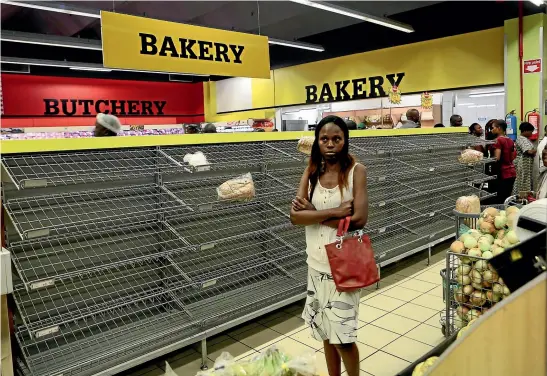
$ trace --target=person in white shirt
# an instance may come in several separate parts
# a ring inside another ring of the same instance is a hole
[[[325,246],[337,240],[337,230],[340,219],[351,216],[350,229],[361,229],[365,226],[368,216],[368,202],[366,168],[356,162],[349,152],[349,130],[344,120],[336,116],[327,116],[317,125],[309,163],[301,179],[297,195],[293,201],[290,216],[293,224],[305,226],[308,270],[308,294],[302,316],[311,330],[312,337],[323,342],[324,352],[330,376],[341,376],[341,361],[343,360],[348,376],[359,376],[359,355],[356,343],[359,312],[360,290],[339,293],[334,282]]]

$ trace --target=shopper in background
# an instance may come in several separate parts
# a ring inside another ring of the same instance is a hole
[[[356,125],[355,121],[351,120],[347,120],[346,123],[348,130],[357,130],[357,123]]]
[[[361,130],[365,130],[366,128],[366,124],[363,122],[361,122],[357,125],[357,129]]]
[[[473,124],[469,126],[469,134],[474,136],[478,138],[481,138],[483,134],[483,130],[480,124],[478,123],[473,123]],[[485,154],[486,150],[484,146],[482,145],[475,145],[473,148],[478,151],[483,152],[481,153]]]
[[[518,195],[522,192],[524,194],[533,191],[533,169],[534,159],[536,155],[536,150],[533,144],[529,139],[532,135],[535,127],[529,122],[522,122],[519,127],[520,133],[516,140],[517,157],[514,161],[517,175],[516,182],[513,189],[513,195]]]
[[[543,169],[539,176],[538,182],[538,186],[537,190],[536,199],[540,199],[547,198],[547,148],[542,149],[541,157],[542,165]]]
[[[198,134],[199,132],[199,125],[195,124],[187,124],[185,128],[185,133],[188,134]]]
[[[461,127],[463,123],[463,120],[461,116],[456,114],[455,114],[450,117],[450,123],[451,127]]]
[[[402,121],[401,122],[401,126],[397,128],[417,128],[421,127],[420,122],[420,115],[418,110],[414,109],[408,109],[406,113],[406,120]]]
[[[338,292],[332,276],[325,245],[335,242],[339,220],[351,216],[351,229],[360,229],[365,226],[368,216],[368,202],[366,168],[356,162],[349,152],[349,131],[344,120],[336,116],[327,116],[317,125],[309,163],[301,179],[297,195],[293,201],[290,215],[292,223],[306,227],[307,262],[309,267],[308,276],[308,293],[304,310],[302,315],[316,340],[322,341],[328,369],[330,376],[339,376],[341,372],[341,359],[344,363],[348,376],[359,376],[359,356],[356,344],[359,311],[360,291]]]
[[[210,123],[208,123],[203,129],[203,133],[217,133],[217,131],[216,126]]]
[[[537,190],[538,184],[537,180],[539,176],[543,171],[547,169],[547,165],[542,164],[542,153],[545,149],[547,145],[547,125],[545,125],[543,137],[539,142],[537,147],[537,151],[534,163],[534,169],[533,173],[534,179],[534,190]]]
[[[108,114],[100,113],[96,115],[96,119],[94,133],[94,137],[103,137],[116,136],[121,130],[121,124],[119,120],[116,116]]]
[[[497,202],[501,204],[509,197],[511,196],[516,177],[516,173],[515,166],[513,162],[516,157],[516,150],[514,142],[506,136],[507,124],[504,120],[499,119],[492,123],[492,132],[496,137],[494,145],[492,146],[493,156],[498,163],[498,170],[499,172],[497,184]]]
[[[488,181],[485,185],[485,190],[490,193],[497,193],[498,187],[498,179],[500,175],[499,166],[499,162],[487,162],[485,165],[485,173],[490,176],[494,176],[497,178]],[[490,119],[485,125],[484,129],[485,133],[485,140],[490,141],[495,140],[496,136],[492,133],[493,125],[496,119]],[[483,153],[485,158],[493,158],[494,152],[493,145],[485,145],[483,148]],[[481,202],[485,205],[492,205],[498,203],[498,197],[489,197]]]
[[[434,125],[434,128],[438,128],[445,127],[442,123],[438,123]]]

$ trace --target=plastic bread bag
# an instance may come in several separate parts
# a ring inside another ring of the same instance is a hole
[[[235,360],[228,352],[222,352],[220,356],[216,359],[214,364],[212,368],[202,371],[198,372],[195,376],[247,376],[246,370],[240,365]]]
[[[479,151],[472,149],[467,149],[463,151],[462,152],[458,159],[460,163],[468,164],[472,164],[480,162],[483,158],[483,153]]]
[[[297,356],[289,360],[286,364],[289,371],[289,375],[306,376],[313,376],[317,375],[316,362],[316,356],[314,352],[309,352]],[[283,373],[279,375],[285,376]]]
[[[255,188],[251,173],[248,173],[227,181],[221,184],[217,189],[218,199],[222,201],[247,201],[253,199],[255,196]]]
[[[307,137],[302,137],[298,142],[297,146],[297,150],[302,153],[307,155],[311,155],[312,147],[315,139],[314,137],[306,136]]]
[[[289,370],[288,365],[289,360],[288,356],[281,352],[274,345],[273,347],[268,348],[252,359],[249,370],[251,376],[292,376]]]
[[[469,196],[462,196],[457,199],[455,210],[461,213],[472,214],[478,214],[481,212],[480,207],[480,201],[479,197],[475,195]]]
[[[187,154],[183,157],[183,161],[191,166],[195,168],[199,171],[205,171],[210,170],[210,167],[206,157],[202,152],[198,151],[198,152],[192,154],[192,153]]]

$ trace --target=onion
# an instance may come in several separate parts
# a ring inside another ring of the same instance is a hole
[[[493,253],[490,251],[486,251],[482,253],[482,257],[486,259],[491,259],[493,257]]]
[[[492,271],[489,269],[488,269],[484,271],[482,275],[483,275],[483,281],[486,281],[492,283],[498,281],[498,277],[499,279],[497,272],[493,271]]]
[[[464,239],[464,245],[466,249],[471,249],[476,247],[477,245],[478,244],[476,239],[471,236],[470,236]]]
[[[467,302],[468,298],[468,296],[464,295],[463,290],[461,287],[459,287],[455,289],[454,293],[454,297],[457,302],[462,304]]]
[[[510,229],[514,229],[517,223],[517,215],[516,213],[512,213],[507,216],[507,227]]]
[[[456,271],[456,275],[468,275],[471,269],[471,267],[470,265],[462,264],[460,265],[459,265]]]
[[[496,229],[501,229],[505,227],[507,223],[508,219],[504,216],[499,215],[495,217],[494,222]]]
[[[521,210],[518,207],[514,206],[509,206],[506,210],[507,215],[514,213],[515,213],[515,214],[519,212]]]
[[[472,283],[471,285],[474,289],[478,290],[482,290],[483,288],[482,283]]]
[[[460,261],[464,264],[471,264],[472,260],[468,257],[460,257]]]
[[[502,285],[506,285],[505,284],[502,278],[501,277],[498,279],[498,283]]]
[[[494,283],[492,289],[493,293],[500,295],[502,295],[504,290],[503,288],[504,286],[498,283]]]
[[[482,213],[482,217],[486,217],[489,216],[494,217],[498,215],[499,213],[498,209],[491,207],[487,207]]]
[[[504,248],[497,245],[494,245],[491,250],[493,256],[496,256],[504,252]]]
[[[481,232],[485,234],[491,234],[495,233],[496,230],[494,225],[491,223],[485,220],[482,224],[481,222],[480,228]]]
[[[454,324],[456,327],[456,328],[460,329],[466,326],[466,320],[456,316],[455,318],[454,316]]]
[[[510,295],[510,291],[507,287],[507,286],[504,285],[503,288],[503,295],[506,296]]]
[[[474,290],[472,285],[466,285],[464,286],[463,287],[463,295],[464,293],[467,297],[468,296],[472,294]]]
[[[487,261],[483,260],[477,260],[479,261],[475,262],[474,269],[480,272],[481,272],[487,269],[488,268],[488,264]]]
[[[483,234],[478,240],[479,243],[481,240],[485,240],[486,241],[491,245],[493,244],[495,239],[494,238],[491,234]]]
[[[451,252],[460,254],[464,252],[465,248],[464,243],[461,241],[457,241],[459,240],[455,241],[451,244],[450,249]]]
[[[457,315],[462,319],[465,319],[469,311],[469,308],[465,307],[467,306],[459,305],[456,310]]]
[[[516,244],[520,241],[519,240],[517,236],[515,231],[511,230],[509,231],[508,231],[505,237],[509,242],[511,245]]]
[[[471,236],[476,240],[477,240],[481,237],[482,233],[475,229],[471,229],[466,233]]]
[[[469,275],[458,275],[457,278],[456,278],[459,285],[467,285],[471,284],[471,279]]]
[[[481,312],[475,309],[472,309],[468,311],[466,317],[468,321],[472,321],[472,320],[477,318],[481,316]]]
[[[486,295],[484,292],[480,291],[474,291],[471,295],[469,300],[472,305],[477,306],[481,306],[485,304],[486,300]]]
[[[499,302],[501,299],[501,295],[499,294],[497,294],[490,290],[489,289],[486,293],[487,299],[489,301],[495,303]]]
[[[482,253],[480,249],[478,248],[471,248],[473,249],[469,249],[468,253],[467,251],[468,256],[473,257],[482,257]]]
[[[503,229],[502,229],[498,231],[496,235],[496,239],[498,240],[502,240],[505,236],[506,231]],[[494,244],[497,244],[495,241]],[[498,245],[502,245],[500,244],[502,243],[498,244]]]

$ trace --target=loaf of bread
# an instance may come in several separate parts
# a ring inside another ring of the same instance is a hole
[[[255,196],[255,188],[251,173],[246,174],[238,177],[227,181],[221,184],[217,189],[218,199],[222,201],[230,200],[233,201],[247,201],[253,199]]]
[[[467,149],[463,151],[458,159],[460,163],[468,164],[472,164],[480,162],[483,158],[483,153],[479,151],[472,149]]]
[[[481,212],[480,201],[479,197],[475,195],[469,196],[462,196],[457,199],[456,204],[456,211],[461,213],[472,214],[478,214]]]
[[[307,155],[311,155],[312,148],[315,138],[313,137],[308,136],[306,137],[302,137],[298,142],[297,149],[298,151]]]

